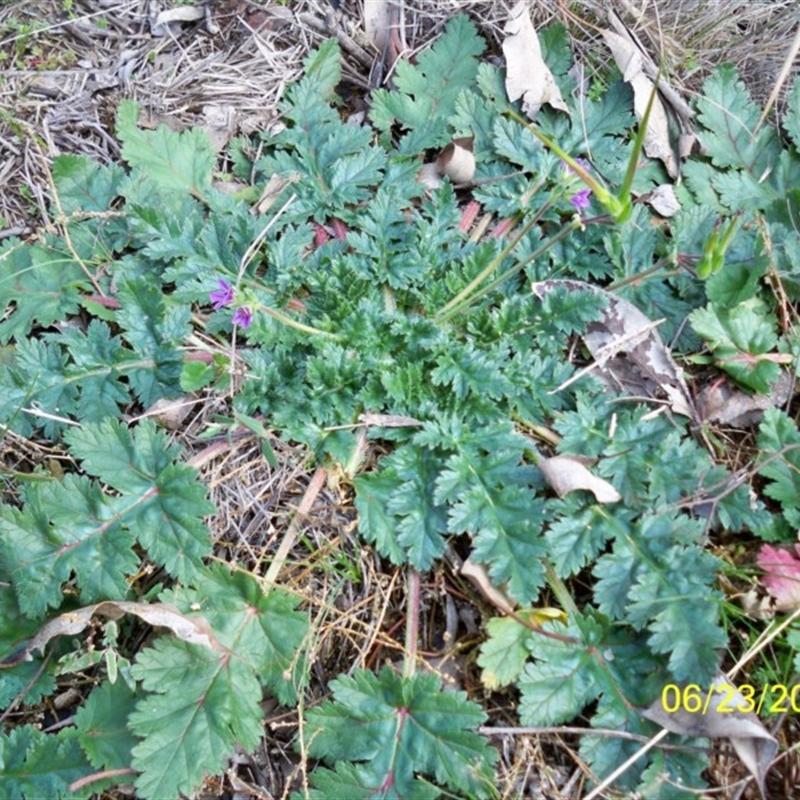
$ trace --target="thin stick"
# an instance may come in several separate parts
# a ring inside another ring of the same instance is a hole
[[[611,784],[649,750],[665,738],[670,732],[666,729],[662,729],[659,733],[654,736],[629,758],[606,778],[585,797],[584,800],[594,800],[594,798],[599,797],[601,793],[611,786]]]
[[[404,677],[409,678],[414,675],[416,668],[416,660],[418,648],[420,606],[420,576],[418,571],[412,568],[408,571],[407,584],[408,595],[407,606]]]
[[[754,134],[760,129],[776,100],[792,69],[796,57],[800,49],[800,23],[798,26],[795,35],[773,89],[766,103],[763,111],[755,127]]]
[[[272,561],[262,582],[269,588],[275,584],[277,577],[298,537],[301,523],[310,511],[327,478],[327,470],[323,467],[319,467],[314,474],[301,500],[296,512]]]
[[[648,742],[650,737],[644,735],[616,729],[593,728],[566,726],[520,727],[503,727],[483,726],[478,728],[478,733],[485,736],[528,736],[561,735],[593,736],[609,738],[617,738],[631,741]],[[700,751],[704,752],[707,748],[687,745],[664,745],[663,749],[683,751]]]

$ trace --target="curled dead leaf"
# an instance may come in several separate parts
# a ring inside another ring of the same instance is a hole
[[[196,398],[190,395],[185,395],[177,398],[162,398],[149,407],[144,416],[153,417],[157,424],[169,430],[178,430],[196,403]]]
[[[587,490],[593,493],[598,502],[605,503],[613,503],[621,500],[621,496],[612,484],[603,479],[594,476],[584,464],[577,458],[566,455],[560,455],[551,458],[543,459],[537,465],[549,485],[561,496],[576,490]]]
[[[237,112],[234,106],[226,104],[208,104],[203,106],[204,129],[211,140],[216,152],[220,152],[225,147],[236,131],[237,125]]]
[[[774,599],[768,596],[761,594],[754,589],[751,589],[746,592],[738,595],[739,604],[745,614],[752,619],[763,621],[773,619],[776,614],[775,603]]]
[[[256,215],[264,215],[274,205],[285,189],[293,183],[299,181],[301,177],[300,173],[293,172],[283,176],[273,174],[268,181],[263,190],[259,199],[253,208],[252,213]]]
[[[735,427],[745,427],[760,422],[767,408],[784,406],[792,395],[795,379],[790,372],[784,370],[771,386],[768,394],[749,394],[731,385],[725,380],[716,382],[704,388],[698,395],[698,405],[705,420]]]
[[[365,412],[359,415],[359,421],[365,425],[370,426],[392,428],[417,427],[424,425],[424,423],[416,418],[399,415],[391,415],[368,412]]]
[[[503,31],[507,34],[503,42],[502,47],[506,62],[506,92],[511,103],[522,97],[522,110],[530,119],[534,119],[542,105],[546,103],[559,110],[570,113],[552,74],[543,58],[540,44],[529,14],[528,4],[521,0],[512,9]]]
[[[489,576],[484,566],[466,558],[461,567],[461,572],[483,595],[489,601],[497,608],[505,613],[512,613],[515,605],[502,590],[493,585]]]
[[[650,98],[655,88],[655,83],[645,73],[643,55],[634,42],[610,30],[603,30],[602,35],[625,81],[630,84],[634,94],[634,108],[637,118],[641,120],[644,115]],[[655,96],[645,134],[644,149],[649,158],[661,159],[670,177],[676,178],[678,174],[678,167],[674,149],[671,143],[667,113],[660,98]]]
[[[443,149],[436,162],[436,168],[439,173],[448,177],[455,183],[467,183],[473,179],[476,167],[476,163],[473,151],[474,137],[455,138]]]
[[[123,601],[105,601],[98,604],[88,606],[64,613],[46,623],[35,636],[30,639],[25,646],[0,661],[0,668],[9,668],[24,661],[32,661],[34,650],[43,653],[48,642],[58,636],[75,635],[84,630],[90,623],[93,616],[97,615],[116,620],[127,614],[133,614],[154,627],[165,628],[169,630],[180,639],[189,643],[203,646],[216,651],[225,652],[225,648],[219,643],[205,618],[197,616],[188,617],[172,605],[164,603],[146,603]]]
[[[391,13],[389,0],[363,0],[363,17],[365,33],[371,42],[380,50],[387,48],[391,34]]]
[[[587,348],[597,362],[573,376],[568,383],[572,382],[589,370],[596,370],[611,388],[653,398],[661,391],[666,396],[673,411],[694,420],[699,418],[681,371],[656,331],[658,321],[653,321],[631,303],[611,293],[581,281],[569,280],[550,280],[532,284],[533,293],[541,299],[556,290],[591,292],[606,299],[607,303],[599,320],[589,324],[583,338]]]
[[[442,185],[441,177],[436,162],[428,162],[423,164],[417,173],[416,180],[428,189],[435,189]]]
[[[194,6],[190,5],[179,5],[179,6],[161,11],[153,19],[151,15],[151,34],[156,37],[166,36],[170,34],[170,26],[179,23],[187,23],[196,22],[205,18],[207,31],[213,35],[220,31],[214,22],[209,8],[201,5]]]
[[[644,197],[645,202],[659,215],[666,218],[674,216],[679,211],[681,207],[672,184],[663,184],[656,187]]]
[[[676,708],[665,709],[663,703],[666,692],[641,714],[673,733],[689,736],[717,738],[728,738],[743,763],[755,779],[763,796],[767,771],[778,749],[778,742],[768,731],[755,713],[745,710],[752,707],[752,702],[746,699],[725,675],[719,674],[707,691],[703,692],[698,688],[696,699],[700,709],[694,712],[686,711],[685,692],[672,703]],[[676,687],[679,692],[686,691]]]

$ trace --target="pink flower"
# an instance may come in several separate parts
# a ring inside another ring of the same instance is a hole
[[[233,301],[233,288],[230,283],[223,279],[218,279],[218,289],[210,293],[209,298],[213,305],[213,310],[218,310],[229,304]]]
[[[591,189],[587,188],[579,189],[574,195],[571,196],[569,201],[578,212],[588,209],[590,205]]]
[[[252,323],[252,310],[247,306],[243,306],[238,308],[237,308],[233,315],[232,320],[233,324],[241,327],[245,330]]]
[[[578,157],[573,160],[582,168],[588,172],[590,168],[589,164],[582,158]],[[575,174],[572,168],[567,162],[562,160],[561,163],[562,167],[566,172]]]

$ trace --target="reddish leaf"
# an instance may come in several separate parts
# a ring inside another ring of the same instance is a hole
[[[800,606],[800,545],[795,545],[794,550],[777,549],[765,543],[757,557],[757,564],[764,572],[762,579],[763,584],[767,590],[776,600],[776,608],[780,611],[793,610]]]

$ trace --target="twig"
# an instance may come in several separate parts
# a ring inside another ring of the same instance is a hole
[[[791,73],[794,62],[800,50],[800,24],[798,24],[795,36],[790,47],[785,60],[772,91],[764,107],[764,109],[754,129],[754,134],[757,133],[765,121],[783,86]]]
[[[518,727],[501,727],[483,726],[477,729],[481,735],[490,736],[499,736],[508,735],[512,736],[559,735],[582,735],[624,739],[632,741],[647,742],[651,738],[644,735],[616,729],[591,728],[568,726]],[[663,745],[663,749],[686,751],[706,751],[704,747],[685,745]]]
[[[69,791],[75,792],[87,785],[105,779],[129,775],[138,775],[139,773],[131,768],[119,768],[121,769],[106,770],[82,777],[69,785]]]
[[[327,478],[327,470],[323,467],[319,467],[314,474],[301,500],[296,512],[274,557],[268,569],[266,574],[262,580],[268,589],[275,584],[277,577],[298,537],[301,523],[310,511]]]
[[[420,575],[416,569],[411,568],[408,573],[407,584],[408,590],[405,647],[404,677],[410,678],[414,675],[416,668],[416,658],[418,646],[420,607]]]

